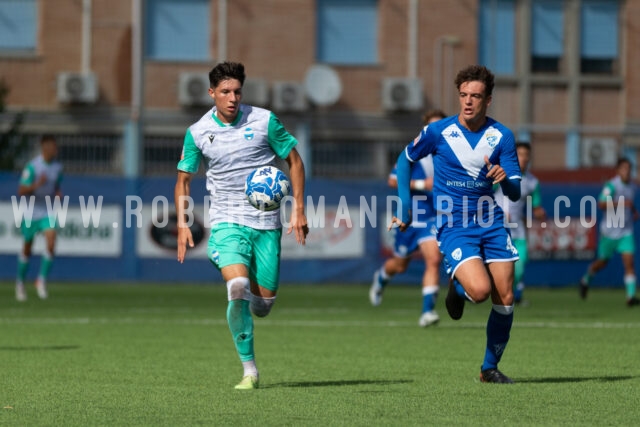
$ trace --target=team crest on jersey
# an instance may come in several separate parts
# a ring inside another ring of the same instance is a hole
[[[250,141],[254,138],[254,134],[252,128],[247,127],[245,130],[244,136],[245,140]]]
[[[457,248],[451,253],[451,257],[456,261],[460,261],[462,256],[462,253],[461,248]]]
[[[495,148],[499,142],[502,135],[497,129],[490,129],[485,133],[485,138],[490,148]]]

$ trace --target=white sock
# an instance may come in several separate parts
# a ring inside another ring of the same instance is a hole
[[[244,371],[243,377],[244,376],[251,375],[256,377],[257,379],[258,375],[258,372],[255,360],[252,360],[248,361],[243,361],[242,363]]]

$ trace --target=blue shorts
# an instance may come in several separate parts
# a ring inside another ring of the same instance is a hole
[[[414,252],[418,250],[420,245],[425,241],[430,240],[435,240],[437,236],[437,229],[435,219],[435,217],[429,219],[426,223],[422,223],[411,225],[403,233],[399,229],[395,229],[394,242],[394,255],[403,258],[409,257]]]
[[[502,222],[498,221],[487,228],[471,222],[466,228],[458,227],[441,227],[438,234],[438,244],[443,257],[447,274],[453,276],[460,265],[470,259],[479,258],[485,263],[514,261],[519,259],[517,250],[512,243],[509,232],[504,227]]]

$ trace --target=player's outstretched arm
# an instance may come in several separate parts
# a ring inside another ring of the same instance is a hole
[[[286,159],[289,168],[294,200],[294,204],[292,209],[290,226],[287,232],[288,235],[294,230],[297,243],[304,245],[309,231],[305,211],[304,197],[305,183],[305,172],[304,165],[300,156],[296,149],[292,148]]]
[[[177,215],[177,260],[183,264],[187,249],[187,245],[194,247],[192,235],[189,226],[189,219],[187,213],[187,207],[189,206],[191,174],[183,171],[178,171],[178,175],[176,185],[174,191],[174,198]]]
[[[388,229],[399,227],[401,231],[405,231],[408,226],[411,222],[411,196],[410,192],[411,178],[411,163],[403,150],[398,157],[396,170],[398,193],[400,200],[397,216],[393,216]]]

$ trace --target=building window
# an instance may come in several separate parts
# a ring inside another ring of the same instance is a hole
[[[317,0],[318,11],[317,16],[317,61],[326,63],[340,65],[374,65],[378,63],[378,0]]]
[[[491,69],[494,74],[501,75],[511,75],[515,74],[515,42],[516,38],[515,29],[515,1],[511,0],[480,0],[479,33],[479,56],[481,64]]]
[[[581,22],[580,26],[581,38],[580,42],[581,68],[581,73],[615,74],[619,52],[619,13],[620,5],[618,1],[612,0],[582,0],[581,7]]]
[[[211,59],[210,50],[210,29],[211,25],[210,12],[210,0],[146,0],[146,23],[145,52],[147,58],[158,60],[183,61],[207,61]]]
[[[531,44],[531,67],[533,72],[558,72],[560,69],[560,62],[563,56],[564,36],[564,17],[563,2],[555,0],[533,0],[531,17],[532,21],[531,26],[532,31]]]
[[[35,52],[36,48],[37,28],[37,4],[36,0],[0,0],[0,52],[13,52],[17,51],[26,52]]]

